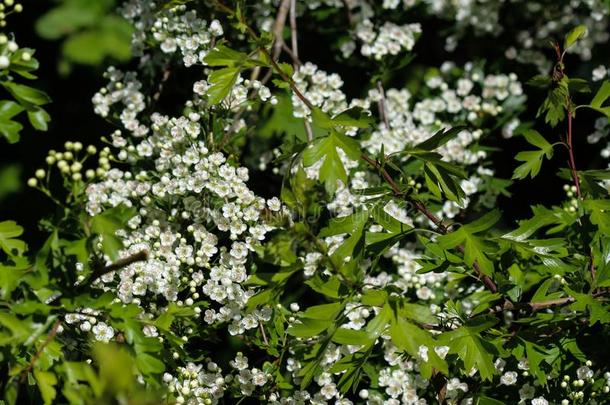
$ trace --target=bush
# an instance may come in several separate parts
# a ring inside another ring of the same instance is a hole
[[[608,44],[608,2],[480,1],[383,0],[263,1],[125,1],[118,9],[124,20],[111,13],[114,1],[95,3],[67,0],[39,19],[37,29],[46,39],[66,38],[60,58],[62,75],[74,64],[98,65],[109,58],[126,59],[125,36],[132,32],[132,63],[105,70],[105,86],[92,97],[94,112],[117,127],[96,146],[68,140],[61,151],[49,150],[45,165],[26,182],[47,197],[55,213],[38,221],[47,242],[29,249],[22,227],[10,219],[0,223],[0,331],[3,399],[7,403],[108,403],[435,404],[610,404],[610,352],[604,342],[610,337],[610,172],[606,161],[610,148],[592,147],[610,132],[610,81],[605,67],[594,64]],[[6,100],[0,102],[0,132],[10,144],[19,141],[25,119],[35,130],[48,130],[47,93],[22,83],[39,67],[31,49],[19,48],[12,35],[0,35],[0,67]],[[4,16],[23,7],[6,0]]]

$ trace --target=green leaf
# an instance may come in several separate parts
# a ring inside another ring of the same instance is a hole
[[[343,217],[339,217],[331,219],[328,226],[322,228],[318,235],[319,238],[348,233],[351,233],[358,228],[368,220],[368,211],[360,209],[350,215]]]
[[[302,315],[302,317],[310,319],[321,320],[331,320],[335,319],[342,310],[344,306],[339,302],[334,302],[336,303],[325,304],[309,307]]]
[[[249,58],[246,53],[234,50],[222,44],[217,46],[213,49],[205,56],[204,61],[208,66],[219,67],[221,66],[226,67],[250,68],[257,66],[266,67],[270,65],[262,60]]]
[[[586,200],[582,201],[585,208],[590,211],[589,216],[592,224],[597,225],[601,233],[605,235],[610,235],[610,200],[599,200]]]
[[[314,319],[303,318],[300,323],[296,323],[292,325],[288,328],[287,333],[293,336],[298,337],[304,337],[304,338],[316,336],[320,334],[330,327],[333,323],[333,320],[318,320]]]
[[[332,124],[337,125],[349,127],[366,128],[372,125],[374,121],[374,119],[360,107],[353,107],[344,111],[332,118]]]
[[[448,366],[446,362],[437,355],[433,348],[439,345],[433,338],[430,333],[403,319],[399,319],[395,322],[393,322],[389,332],[393,343],[398,348],[406,352],[420,361],[420,368],[422,372],[422,376],[426,378],[431,378],[433,369],[445,374],[448,374]],[[420,348],[427,347],[427,360],[420,355]]]
[[[37,33],[43,38],[52,40],[61,38],[63,36],[71,34],[81,28],[93,25],[100,16],[100,10],[96,7],[84,7],[80,6],[75,2],[65,2],[62,6],[54,8],[49,11],[36,21],[35,28]]]
[[[549,86],[551,84],[552,80],[550,76],[544,75],[538,75],[526,81],[526,84],[535,87],[541,88],[545,88]]]
[[[572,46],[575,42],[584,37],[587,33],[587,27],[584,25],[579,25],[575,27],[566,35],[563,46],[564,50],[567,49]]]
[[[434,150],[445,144],[456,137],[456,136],[466,128],[465,126],[457,126],[452,128],[446,129],[442,129],[437,132],[430,138],[416,145],[415,149],[430,151]]]
[[[135,215],[135,209],[127,207],[123,205],[109,209],[91,218],[91,231],[95,234],[101,236],[104,253],[108,255],[113,260],[117,260],[119,251],[123,246],[121,239],[116,236],[116,231],[124,228],[129,220]]]
[[[11,256],[18,255],[22,255],[26,248],[26,243],[16,238],[22,235],[23,231],[23,228],[13,221],[4,221],[0,223],[0,247],[7,255]]]
[[[148,353],[138,353],[136,357],[136,364],[138,368],[142,373],[147,374],[159,374],[165,372],[165,364],[159,359]]]
[[[134,377],[135,367],[134,360],[126,350],[115,344],[106,344],[96,343],[93,348],[93,353],[99,367],[99,373],[102,385],[112,392],[128,391],[134,388]]]
[[[2,100],[0,103],[0,118],[5,119],[10,119],[21,112],[24,111],[24,107],[13,101],[7,100]]]
[[[0,103],[0,133],[6,138],[9,143],[14,143],[20,140],[20,131],[24,128],[21,124],[11,119],[25,109],[21,105],[13,101],[3,100]]]
[[[324,182],[326,190],[333,195],[337,187],[337,181],[340,181],[347,186],[347,174],[340,157],[337,148],[342,149],[351,160],[358,160],[360,156],[359,146],[357,141],[333,130],[327,137],[321,138],[303,152],[303,162],[304,166],[308,167],[313,165],[323,159],[323,162],[320,171],[320,179]]]
[[[537,113],[537,118],[545,114],[545,122],[549,124],[553,127],[557,126],[557,124],[565,118],[566,102],[568,95],[568,80],[565,76],[558,84],[557,87],[550,89],[545,100],[544,100]]]
[[[482,395],[477,397],[476,405],[505,405],[505,403],[501,401]]]
[[[455,175],[449,171],[441,164],[438,165],[431,162],[426,162],[424,168],[425,178],[428,188],[440,199],[440,190],[444,193],[447,198],[460,204],[462,204],[463,199],[465,198],[465,194],[461,187],[459,182]]]
[[[17,258],[19,257],[11,259],[17,263],[14,265],[6,265],[0,264],[0,297],[5,300],[9,298],[10,294],[14,291],[21,281],[24,281],[22,277],[30,267],[29,261],[25,258]]]
[[[270,117],[264,121],[258,130],[258,134],[264,137],[270,137],[276,134],[286,134],[287,137],[295,137],[302,142],[307,142],[307,134],[305,128],[304,123],[302,118],[298,118],[293,115],[293,107],[290,97],[284,94],[280,94],[277,98],[279,102],[274,106],[268,103],[265,105],[265,109],[272,109],[272,113]],[[325,135],[326,130],[322,129],[316,125],[310,125],[315,138]]]
[[[317,273],[314,277],[304,282],[315,291],[325,296],[333,299],[337,299],[347,292],[344,287],[336,276],[332,276],[325,280]]]
[[[50,102],[51,100],[47,94],[40,90],[24,85],[6,81],[0,83],[20,104],[21,104],[27,107],[37,106],[46,104]]]
[[[361,330],[356,330],[350,329],[340,328],[333,334],[332,341],[336,343],[346,345],[363,346],[371,344],[372,342],[370,338],[366,332]]]
[[[601,107],[604,102],[610,97],[610,81],[605,80],[607,81],[604,81],[591,102],[590,105],[597,108]]]
[[[607,304],[599,300],[588,294],[579,293],[568,288],[566,288],[570,295],[575,298],[575,302],[571,306],[572,309],[578,311],[588,311],[591,325],[593,325],[598,322],[601,324],[606,324],[610,323],[610,309]]]
[[[464,262],[470,266],[473,266],[475,261],[477,262],[479,267],[484,274],[491,276],[494,270],[493,264],[487,256],[495,251],[494,246],[484,238],[474,235],[490,228],[500,219],[500,213],[497,209],[486,214],[477,220],[469,224],[462,226],[454,232],[439,237],[438,240],[439,245],[444,248],[454,248],[460,245],[464,246]]]
[[[240,66],[249,57],[246,53],[234,50],[224,45],[218,45],[208,53],[203,60],[205,64],[209,66],[216,67],[224,66],[225,67],[233,67]]]
[[[56,376],[54,372],[48,371],[43,371],[38,369],[34,369],[34,376],[38,385],[39,389],[45,405],[53,403],[57,393],[55,387],[58,381]]]
[[[480,333],[492,327],[497,323],[497,319],[483,318],[475,322],[461,326],[455,330],[443,333],[438,340],[451,348],[448,352],[457,354],[464,363],[463,373],[469,374],[472,368],[476,368],[479,372],[482,379],[492,381],[495,370],[493,362],[494,356],[496,351],[495,347],[487,342],[481,337]]]
[[[524,241],[540,229],[547,226],[558,222],[559,217],[554,211],[541,207],[534,207],[534,216],[528,220],[519,221],[519,227],[513,231],[506,234],[502,237],[518,241]]]
[[[44,109],[40,108],[36,108],[27,111],[28,118],[32,126],[36,129],[40,131],[48,131],[48,123],[51,119],[48,113]]]
[[[212,72],[209,76],[208,79],[210,86],[207,93],[208,97],[208,102],[212,105],[218,104],[225,99],[226,96],[230,93],[236,82],[240,72],[240,68],[230,67],[226,67]]]
[[[536,176],[539,172],[544,158],[550,159],[553,154],[553,146],[544,139],[544,137],[536,131],[532,129],[523,130],[523,134],[529,143],[539,148],[539,150],[533,151],[523,151],[518,153],[515,157],[516,160],[525,162],[514,170],[513,177],[515,179],[525,179],[528,175],[532,178]]]
[[[0,346],[11,344],[20,344],[28,340],[32,334],[31,325],[31,321],[26,320],[22,320],[11,314],[1,311],[0,312],[0,325],[4,328],[10,330],[10,334],[5,333],[5,331],[0,328]]]
[[[19,141],[20,137],[20,131],[24,128],[21,124],[15,121],[7,120],[0,118],[0,133],[6,138],[9,143],[15,143]]]
[[[174,303],[170,303],[165,311],[155,320],[154,325],[164,330],[170,330],[171,325],[177,317],[187,318],[188,317],[192,317],[195,313],[193,309],[189,307],[180,307]]]
[[[595,109],[603,113],[610,118],[610,107],[602,108],[602,106],[610,96],[610,81],[605,80],[602,84],[588,107]]]
[[[526,356],[528,361],[529,369],[532,375],[536,377],[540,385],[544,385],[547,383],[546,374],[540,367],[540,365],[549,354],[543,347],[528,341],[525,341],[525,348]]]

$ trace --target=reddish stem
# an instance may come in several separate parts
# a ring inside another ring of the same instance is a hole
[[[428,218],[437,228],[440,233],[447,234],[449,230],[436,215],[433,214],[423,202],[412,198],[404,194],[401,190],[399,186],[392,177],[379,162],[363,153],[360,157],[377,170],[392,189],[395,196],[403,198],[412,203],[418,211]],[[497,285],[495,283],[489,276],[483,274],[476,260],[473,265],[477,278],[484,284],[487,289],[494,293],[498,291]],[[463,246],[458,246],[458,250],[464,254],[464,250]]]
[[[582,199],[581,189],[580,188],[580,184],[576,168],[573,150],[572,135],[572,112],[569,106],[568,108],[568,139],[567,139],[569,158],[569,164],[574,184],[576,188],[576,192],[579,199]]]

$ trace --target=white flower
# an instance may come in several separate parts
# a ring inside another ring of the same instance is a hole
[[[324,385],[321,389],[320,392],[327,400],[329,400],[334,397],[337,393],[336,385],[333,383],[332,383]]]
[[[529,399],[533,397],[535,393],[535,388],[529,384],[525,383],[519,390],[519,395],[521,400],[524,400]]]
[[[0,55],[0,69],[5,69],[9,67],[10,63],[10,62],[9,58],[5,55]]]
[[[514,385],[517,381],[517,373],[513,371],[508,371],[502,375],[500,379],[500,383],[507,386]]]
[[[605,66],[601,65],[597,67],[592,71],[592,80],[594,81],[598,81],[602,80],[607,76],[608,72]]]
[[[586,366],[581,366],[583,367],[578,368],[576,372],[579,379],[583,380],[587,380],[593,377],[593,372],[590,368]]]
[[[442,359],[444,359],[447,355],[449,351],[449,347],[447,346],[436,346],[434,349],[437,355]]]
[[[425,362],[429,361],[428,360],[428,347],[421,345],[420,347],[419,345],[418,353],[419,357]]]
[[[102,322],[98,322],[92,329],[93,334],[94,333],[96,340],[107,343],[114,337],[114,332],[113,328],[109,326]]]
[[[267,203],[268,206],[270,210],[275,211],[279,211],[281,208],[281,203],[277,197],[273,197],[273,198],[268,200]]]
[[[547,400],[543,397],[541,396],[531,400],[531,405],[547,405],[549,404]]]

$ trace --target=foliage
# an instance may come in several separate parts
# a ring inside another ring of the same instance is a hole
[[[65,74],[69,73],[72,68],[72,64],[99,65],[107,59],[122,62],[128,61],[131,56],[130,42],[133,29],[123,18],[112,12],[118,4],[113,0],[90,1],[86,0],[64,0],[40,17],[35,24],[36,33],[47,40],[62,40],[61,52],[62,56],[58,68]]]
[[[420,89],[391,88],[414,56],[410,53],[422,30],[420,24],[395,22],[409,13],[399,1],[379,5],[320,2],[248,3],[215,1],[126,2],[121,10],[134,29],[132,44],[140,57],[133,73],[110,67],[104,75],[109,83],[93,97],[95,112],[119,128],[101,139],[108,145],[100,149],[69,141],[61,151],[50,150],[44,167],[27,182],[54,204],[54,214],[39,221],[47,239],[39,249],[28,246],[29,232],[10,219],[0,222],[0,357],[3,361],[1,391],[5,403],[230,403],[248,400],[273,403],[337,403],[564,404],[605,403],[610,386],[609,352],[603,343],[610,333],[610,173],[607,168],[576,166],[576,124],[595,114],[607,123],[610,80],[597,85],[568,76],[565,60],[587,41],[585,26],[566,27],[562,43],[552,43],[555,57],[550,75],[537,75],[529,83],[547,93],[540,107],[527,104],[517,74],[486,74],[482,63],[430,69],[419,80]],[[123,28],[113,26],[116,16],[107,14],[115,2],[92,3],[70,0],[61,3],[36,23],[39,33],[54,40],[69,34],[62,56],[75,63],[98,64],[108,56],[126,59]],[[567,197],[550,206],[536,205],[515,225],[495,206],[512,182],[495,174],[494,157],[503,153],[500,132],[522,135],[530,149],[516,153],[512,181],[529,185],[561,157],[568,165],[558,172]],[[359,96],[348,101],[341,78],[299,58],[297,18],[305,26],[348,25],[337,41],[337,60],[371,66],[370,81],[362,80]],[[11,73],[33,80],[32,51],[14,50],[4,71],[2,85],[14,99],[0,102],[6,114],[5,137],[15,143],[23,126],[12,118],[25,111],[34,129],[45,130],[49,117],[41,106],[51,101],[42,91],[14,82]],[[186,102],[167,111],[158,105],[170,75],[183,75],[189,68],[199,75]],[[527,112],[549,125],[527,122]],[[416,2],[428,14],[427,2]]]

